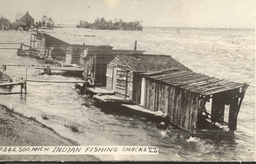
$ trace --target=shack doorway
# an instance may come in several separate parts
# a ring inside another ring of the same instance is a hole
[[[116,90],[117,80],[118,76],[117,78],[118,75],[117,74],[118,70],[122,70],[120,68],[114,67],[113,70],[113,75],[112,79],[113,77],[112,84],[112,90],[116,91],[114,90]]]
[[[145,105],[145,92],[146,82],[144,77],[142,77],[141,88],[141,92],[140,105],[143,106]]]

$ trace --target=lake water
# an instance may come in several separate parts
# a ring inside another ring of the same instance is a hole
[[[81,145],[108,146],[157,146],[159,149],[159,155],[128,155],[116,156],[108,155],[96,156],[103,160],[165,160],[169,161],[184,160],[255,160],[255,154],[255,57],[254,52],[255,48],[254,31],[246,30],[245,31],[239,30],[180,29],[180,30],[168,28],[145,28],[144,31],[119,31],[93,30],[73,28],[62,28],[58,29],[45,31],[64,39],[71,43],[98,45],[109,45],[114,46],[114,49],[133,49],[135,39],[138,43],[137,50],[146,50],[146,53],[171,55],[172,57],[196,72],[220,78],[228,79],[235,82],[245,82],[249,84],[238,118],[238,126],[232,139],[226,139],[222,137],[218,139],[211,139],[191,137],[185,132],[181,130],[170,128],[164,129],[158,128],[154,122],[144,117],[116,110],[108,110],[95,107],[90,97],[78,94],[73,84],[28,83],[28,93],[26,97],[18,95],[0,95],[0,103],[14,109],[15,111],[23,114],[29,117],[34,117],[39,121],[52,128],[61,135],[76,141]],[[0,50],[0,63],[10,64],[33,64],[38,65],[45,64],[43,60],[27,57],[18,57],[15,50]],[[11,31],[7,32],[0,32],[0,43],[7,42],[22,42],[29,45],[31,32],[22,32]],[[39,76],[40,70],[37,70],[32,67],[28,67],[28,79],[61,80],[79,79],[75,77],[69,77],[57,75],[43,75]],[[26,73],[26,67],[10,67],[7,67],[7,73],[16,78],[25,77]],[[67,126],[77,126],[79,132],[73,132]],[[12,91],[19,91],[21,87],[14,87]],[[48,120],[42,119],[42,115],[47,115]],[[16,45],[7,45],[10,47],[19,47]]]

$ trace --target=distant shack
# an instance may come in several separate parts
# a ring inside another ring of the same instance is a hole
[[[16,14],[15,19],[16,23],[18,26],[19,30],[27,30],[32,26],[34,25],[34,18],[28,13],[30,12],[26,12],[26,14],[22,14],[20,13]]]
[[[105,87],[107,78],[106,80],[107,65],[117,56],[127,55],[130,56],[137,55],[141,55],[146,51],[138,50],[115,50],[117,49],[109,50],[104,50],[100,51],[89,48],[86,53],[88,53],[87,54],[84,59],[84,66],[85,70],[84,75],[85,79],[88,79],[92,81],[93,83],[93,85],[98,86]]]
[[[70,64],[76,64],[82,66],[84,66],[84,58],[86,58],[88,52],[87,51],[89,48],[92,51],[102,51],[107,50],[105,51],[111,50],[114,48],[111,46],[105,45],[93,46],[95,45],[90,45],[80,44],[82,45],[77,44],[73,44],[68,47],[66,51],[66,56],[65,63]]]
[[[11,25],[11,23],[5,18],[1,17],[0,20],[0,30],[9,30]]]

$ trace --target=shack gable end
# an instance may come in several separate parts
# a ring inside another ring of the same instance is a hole
[[[119,97],[132,99],[133,89],[133,75],[130,69],[116,57],[107,65],[107,68],[106,77],[107,81],[106,88],[110,90],[114,90],[116,95],[120,96]]]
[[[138,83],[134,83],[138,89],[140,84],[141,86],[140,101],[136,100],[136,104],[140,103],[146,109],[154,111],[161,111],[169,116],[170,119],[170,123],[188,131],[192,131],[198,128],[205,128],[216,127],[214,123],[226,124],[230,130],[236,130],[237,122],[237,118],[246,89],[249,85],[245,84],[231,82],[227,80],[220,79],[192,72],[181,71],[174,69],[169,70],[147,73],[138,74],[138,79],[143,79]],[[229,111],[228,122],[224,118],[225,105],[229,105]],[[206,103],[210,102],[210,111],[206,109]]]

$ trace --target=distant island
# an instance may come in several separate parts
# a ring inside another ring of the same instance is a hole
[[[101,18],[96,18],[94,22],[95,23],[90,23],[86,21],[81,20],[79,25],[75,26],[78,28],[98,29],[105,30],[127,30],[138,31],[142,31],[143,29],[142,24],[141,26],[140,21],[128,22],[124,22],[121,18],[118,22],[116,19],[113,23],[112,20],[106,21],[103,17]]]

